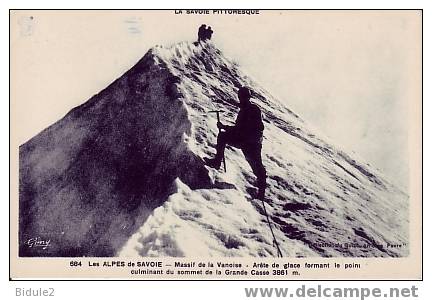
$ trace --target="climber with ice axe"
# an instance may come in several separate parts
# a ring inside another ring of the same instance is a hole
[[[213,159],[205,158],[206,164],[218,170],[223,160],[225,168],[225,160],[224,151],[227,144],[237,148],[241,149],[245,157],[257,178],[258,195],[257,198],[263,200],[266,187],[266,171],[263,165],[261,155],[262,141],[264,126],[262,121],[261,112],[258,106],[250,102],[251,94],[250,90],[246,87],[241,87],[238,91],[239,105],[240,109],[234,126],[225,125],[220,122],[219,111],[213,111],[217,113],[219,133],[217,138],[216,155]]]

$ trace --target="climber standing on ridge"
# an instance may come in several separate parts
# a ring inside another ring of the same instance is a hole
[[[210,25],[206,29],[206,24],[203,24],[199,27],[198,32],[198,43],[202,41],[210,40],[212,36],[213,32]]]
[[[212,34],[213,34],[213,30],[212,30],[211,26],[207,26],[209,27],[205,30],[204,35],[204,40],[211,40]]]
[[[203,24],[199,27],[198,32],[198,42],[203,41],[205,40],[206,24]]]
[[[230,145],[237,148],[241,149],[247,161],[250,165],[257,178],[258,193],[257,198],[262,200],[264,198],[266,186],[266,171],[263,165],[261,155],[262,141],[264,126],[262,121],[261,112],[258,106],[250,102],[251,94],[250,90],[246,87],[241,87],[238,91],[239,105],[240,109],[234,126],[223,125],[220,121],[217,125],[221,130],[217,138],[216,155],[213,159],[205,158],[206,164],[211,167],[219,169],[223,158],[226,145]]]

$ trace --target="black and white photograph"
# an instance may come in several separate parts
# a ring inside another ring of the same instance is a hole
[[[29,258],[107,258],[130,259],[158,258],[259,260],[287,261],[291,259],[337,259],[412,259],[414,268],[420,269],[421,206],[422,12],[418,10],[283,10],[225,9],[193,10],[174,10],[11,11],[11,165],[13,223],[11,232],[18,260]]]

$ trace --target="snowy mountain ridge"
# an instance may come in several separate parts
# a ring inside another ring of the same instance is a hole
[[[179,43],[169,48],[153,47],[136,65],[104,90],[20,147],[20,241],[36,234],[53,237],[56,246],[48,253],[35,253],[20,244],[20,255],[77,256],[172,256],[205,257],[249,256],[264,257],[277,255],[261,202],[250,197],[255,178],[241,151],[228,147],[226,153],[227,173],[207,168],[201,158],[213,156],[217,136],[216,117],[210,110],[223,109],[222,119],[224,123],[233,123],[237,113],[237,88],[248,85],[253,91],[252,100],[262,111],[265,128],[262,155],[267,174],[266,208],[283,255],[293,257],[331,256],[383,257],[408,255],[408,197],[370,166],[332,146],[305,122],[247,76],[212,44]]]

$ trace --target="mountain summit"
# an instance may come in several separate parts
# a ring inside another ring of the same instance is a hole
[[[237,89],[247,85],[252,91],[252,101],[261,109],[265,128],[262,155],[267,172],[266,209],[283,256],[296,257],[326,256],[383,257],[408,255],[408,196],[366,163],[338,149],[329,142],[319,137],[319,133],[283,104],[290,101],[278,101],[240,70],[238,65],[229,60],[211,42],[196,46],[191,43],[180,43],[168,48],[155,46],[132,68],[102,91],[24,144],[20,146],[19,224],[20,256],[188,256],[193,257],[224,256],[278,256],[261,201],[252,198],[249,191],[254,188],[255,177],[240,150],[228,147],[226,154],[227,172],[213,170],[205,166],[202,158],[214,156],[217,133],[216,117],[210,110],[222,110],[223,123],[233,123],[237,113]],[[49,247],[31,247],[36,239],[50,242]]]

